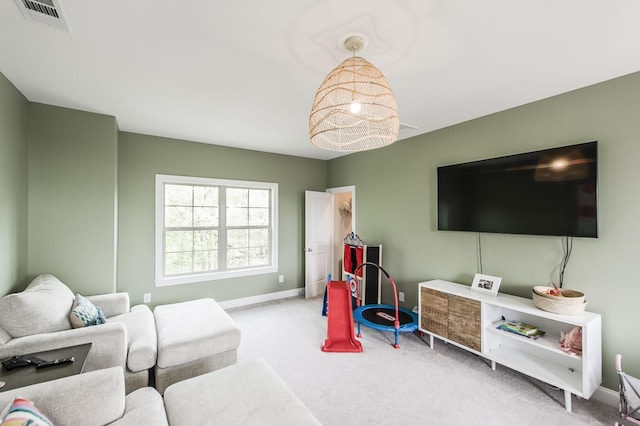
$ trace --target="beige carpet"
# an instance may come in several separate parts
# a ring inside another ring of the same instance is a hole
[[[321,315],[322,298],[305,300],[296,298],[228,310],[242,331],[239,361],[261,356],[268,362],[324,425],[535,425],[611,425],[617,420],[617,410],[595,401],[586,401],[573,396],[573,413],[565,412],[563,392],[501,366],[492,372],[487,360],[437,340],[433,350],[418,336],[411,333],[400,334],[399,349],[392,348],[393,334],[362,327],[362,353],[325,353],[320,349],[327,332],[327,319]]]

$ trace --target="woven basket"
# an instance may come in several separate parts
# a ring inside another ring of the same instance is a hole
[[[562,299],[566,303],[584,303],[585,299],[584,293],[578,291],[566,289],[560,289],[561,296],[557,296],[550,294],[550,290],[552,290],[552,287],[538,286],[534,286],[532,292],[542,297],[548,298],[554,300],[558,299]]]
[[[560,297],[556,296],[551,298],[538,294],[535,290],[532,293],[533,302],[537,308],[550,312],[566,315],[575,315],[579,314],[585,310],[587,303],[586,301],[576,302],[576,300],[581,298]]]

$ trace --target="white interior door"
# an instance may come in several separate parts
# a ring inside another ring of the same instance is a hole
[[[332,248],[333,218],[333,194],[325,192],[305,191],[305,297],[309,298],[324,294],[327,281],[327,276],[331,270]]]

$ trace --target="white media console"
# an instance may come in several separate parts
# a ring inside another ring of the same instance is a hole
[[[491,361],[492,370],[498,363],[563,390],[566,410],[571,412],[571,394],[589,399],[601,383],[602,378],[601,315],[585,311],[578,315],[560,315],[537,309],[531,299],[503,294],[491,295],[472,291],[470,286],[439,280],[419,283],[419,329],[430,336],[430,347],[434,349],[434,337],[456,345]],[[525,322],[545,331],[545,335],[535,340],[496,328],[505,320]],[[578,356],[561,350],[559,343],[561,332],[569,333],[575,326],[582,327],[582,355]]]

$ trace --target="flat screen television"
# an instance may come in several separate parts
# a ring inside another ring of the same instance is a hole
[[[597,189],[597,141],[586,143],[441,167],[437,168],[438,204],[438,230],[577,237],[598,238]]]

